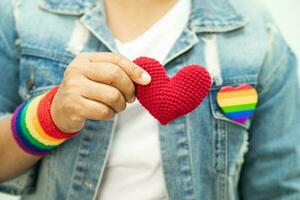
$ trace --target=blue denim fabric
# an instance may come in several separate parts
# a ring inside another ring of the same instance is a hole
[[[219,69],[212,72],[214,82],[210,94],[197,109],[165,126],[160,126],[160,145],[165,179],[169,200],[191,200],[195,199],[216,200],[233,199],[254,200],[300,200],[300,120],[297,115],[300,109],[300,93],[297,72],[297,63],[294,55],[286,44],[276,26],[263,9],[252,1],[226,0],[192,0],[192,10],[188,24],[164,62],[168,74],[172,76],[184,65],[195,63],[210,67],[205,56],[208,48],[208,44],[215,44]],[[101,1],[87,0],[0,0],[0,110],[1,116],[12,112],[22,101],[40,94],[61,82],[64,71],[70,61],[78,54],[69,45],[73,32],[80,23],[89,32],[80,52],[117,52],[113,38],[106,24]],[[91,200],[96,198],[110,147],[115,120],[108,121],[88,121],[80,135],[65,142],[55,153],[44,158],[32,169],[23,175],[0,185],[0,191],[16,194],[22,194],[24,200],[55,200],[59,199],[74,200]],[[224,86],[236,86],[244,83],[252,84],[257,90],[259,97],[258,105],[251,120],[244,124],[237,123],[226,117],[217,105],[216,96],[219,89]]]

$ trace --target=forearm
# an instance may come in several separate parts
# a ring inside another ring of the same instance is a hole
[[[23,151],[18,145],[13,137],[13,136],[10,125],[11,120],[11,116],[9,116],[0,121],[0,164],[0,182],[2,182],[13,178],[19,175],[20,175],[33,166],[40,158],[40,157],[32,155],[29,154]]]

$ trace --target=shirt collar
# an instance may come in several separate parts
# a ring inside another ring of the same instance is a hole
[[[222,32],[231,31],[242,27],[247,24],[248,20],[235,9],[231,3],[227,0],[192,0],[192,8],[190,17],[188,25],[191,30],[195,32]],[[87,11],[96,6],[96,1],[94,0],[39,0],[40,7],[50,12],[68,15],[84,15]],[[103,6],[98,6],[101,11],[99,11],[103,13]]]

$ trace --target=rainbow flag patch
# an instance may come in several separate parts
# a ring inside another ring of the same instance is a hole
[[[256,107],[258,100],[258,95],[256,89],[252,86],[248,84],[242,84],[242,85],[235,87],[227,86],[220,89],[217,95],[217,101],[219,106],[226,116],[236,122],[240,123],[244,123],[250,118],[254,111]]]

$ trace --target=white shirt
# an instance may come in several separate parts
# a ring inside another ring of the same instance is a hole
[[[148,111],[143,108],[137,100],[132,104],[128,104],[126,109],[119,114],[112,143],[111,150],[100,187],[99,196],[99,200],[150,200],[167,199],[167,194],[163,174],[162,163],[160,154],[159,137],[159,126],[158,121],[151,116]],[[143,34],[135,40],[126,43],[122,43],[116,39],[116,43],[120,53],[132,60],[141,56],[145,56],[154,58],[162,63],[186,25],[189,17],[190,9],[190,0],[179,0],[163,17]]]

